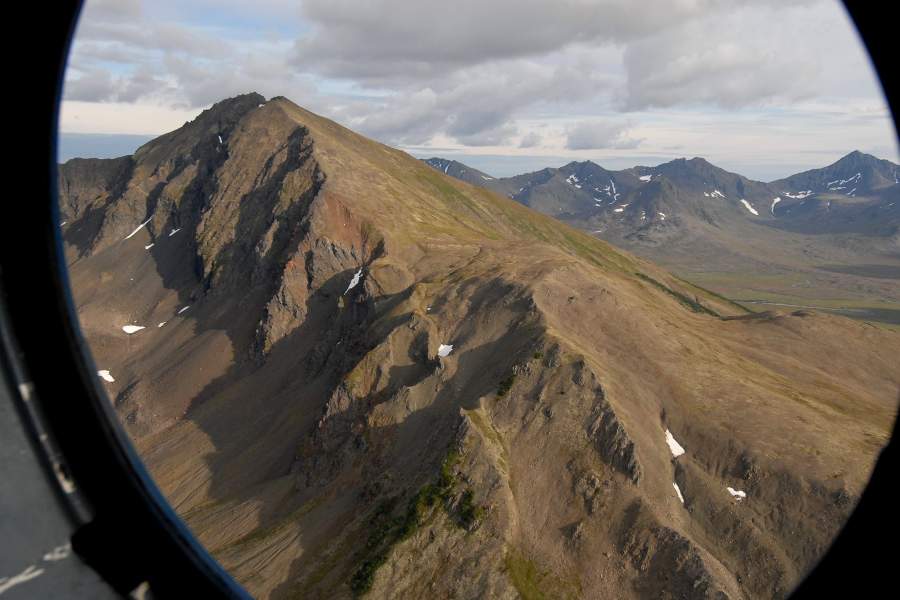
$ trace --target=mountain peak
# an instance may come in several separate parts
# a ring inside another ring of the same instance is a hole
[[[878,169],[887,169],[896,168],[897,165],[892,162],[858,150],[853,150],[825,168],[840,167],[859,168],[869,166]]]
[[[198,145],[206,147],[207,152],[216,152],[216,147],[221,145],[230,137],[230,133],[239,121],[253,110],[266,103],[265,97],[255,92],[250,92],[217,102],[180,128],[165,134],[147,143],[136,151],[134,156],[152,160],[165,160],[166,157],[179,154],[186,155],[194,154]]]
[[[267,102],[266,98],[262,95],[256,92],[250,92],[242,94],[216,102],[210,108],[203,111],[200,116],[229,116],[235,114],[244,114],[249,110]],[[273,98],[274,101],[279,98]]]
[[[573,161],[559,168],[559,171],[565,173],[576,172],[580,174],[593,174],[607,176],[609,172],[607,169],[593,161],[589,160],[582,161]]]
[[[561,169],[569,169],[583,167],[591,165],[596,166],[600,166],[590,160],[586,160],[582,161],[572,161],[564,165]]]
[[[897,165],[891,162],[854,149],[826,167],[805,171],[774,182],[777,186],[795,190],[809,190],[817,192],[836,193],[851,196],[864,194],[896,184],[898,172]]]
[[[866,176],[872,171],[879,172],[881,176],[892,181],[894,172],[898,166],[891,162],[857,150],[853,150],[824,169],[831,170],[838,173],[842,173],[847,170],[855,172],[860,171]]]
[[[677,158],[657,166],[656,169],[665,169],[680,171],[685,170],[695,171],[713,169],[724,172],[724,170],[711,163],[704,158],[695,156],[689,159],[684,157]]]
[[[843,161],[860,160],[868,159],[877,160],[872,156],[864,153],[858,150],[853,150],[839,159],[836,163],[839,163]]]
[[[475,185],[480,185],[487,181],[494,181],[495,177],[483,172],[468,165],[453,159],[434,156],[426,159],[421,159],[424,163],[437,170],[452,177],[466,181]]]

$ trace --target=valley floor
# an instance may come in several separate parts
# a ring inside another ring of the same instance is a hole
[[[722,295],[755,312],[779,307],[812,309],[819,310],[889,327],[900,327],[900,274],[894,271],[900,267],[889,265],[865,265],[866,269],[849,267],[842,273],[831,273],[822,268],[818,270],[789,272],[778,274],[761,273],[753,271],[741,272],[722,272],[673,269],[683,279]],[[868,274],[876,268],[887,277],[874,277]]]

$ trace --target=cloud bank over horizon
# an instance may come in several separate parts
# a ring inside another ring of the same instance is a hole
[[[639,4],[626,0],[460,0],[450,10],[444,2],[385,0],[360,3],[349,0],[260,0],[249,6],[235,0],[143,4],[135,0],[88,0],[77,30],[67,73],[61,127],[64,133],[150,135],[172,130],[218,100],[250,91],[283,96],[380,141],[421,154],[439,150],[458,156],[546,157],[552,159],[619,161],[625,154],[636,159],[701,155],[753,177],[780,165],[805,168],[824,165],[854,148],[896,161],[899,155],[888,109],[866,54],[842,6],[835,0],[748,3],[722,0],[647,1]]]

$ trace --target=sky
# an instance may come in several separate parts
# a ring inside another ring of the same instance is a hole
[[[61,116],[61,157],[126,155],[151,137],[175,129],[218,100],[254,90],[268,97],[280,95],[368,136],[421,157],[439,156],[456,159],[499,177],[587,159],[612,169],[658,164],[678,157],[701,156],[723,168],[765,181],[829,164],[855,149],[900,163],[896,136],[880,86],[853,25],[838,0],[457,0],[453,2],[426,0],[156,0],[86,0],[69,60]]]

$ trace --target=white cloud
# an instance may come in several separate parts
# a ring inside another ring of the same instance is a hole
[[[540,146],[543,140],[541,135],[534,131],[531,131],[521,137],[518,146],[520,148],[534,148]]]
[[[819,2],[808,5],[792,6],[741,5],[737,8],[708,15],[674,27],[668,27],[627,45],[624,54],[624,65],[627,75],[624,103],[628,109],[692,105],[713,105],[732,108],[747,106],[785,106],[799,99],[818,97],[825,93],[837,92],[845,96],[860,94],[878,95],[863,50],[852,27],[835,2]]]
[[[583,150],[613,148],[618,149],[632,149],[637,147],[641,141],[628,135],[630,125],[626,123],[610,121],[581,121],[570,126],[566,135],[566,148],[570,150]]]
[[[838,146],[896,149],[882,96],[851,24],[836,0],[742,2],[735,0],[660,0],[641,3],[639,11],[631,0],[514,0],[445,2],[393,0],[305,0],[300,6],[288,0],[259,0],[249,6],[236,0],[144,3],[89,0],[79,26],[67,76],[63,129],[84,132],[160,133],[221,98],[249,91],[284,96],[384,142],[411,147],[447,146],[492,154],[523,153],[616,160],[628,150],[654,157],[680,152],[747,161],[798,162],[813,149],[830,152]],[[136,123],[121,116],[125,114],[142,115]]]
[[[297,40],[294,60],[305,69],[314,69],[330,76],[347,77],[356,80],[398,81],[434,77],[450,70],[492,61],[533,57],[558,51],[576,44],[589,45],[624,44],[713,15],[720,16],[745,4],[734,0],[646,0],[638,5],[632,0],[460,0],[450,4],[442,0],[372,0],[362,3],[355,0],[306,0],[302,5],[303,16],[311,25],[311,32]],[[756,6],[807,4],[816,0],[770,0],[756,2]]]

